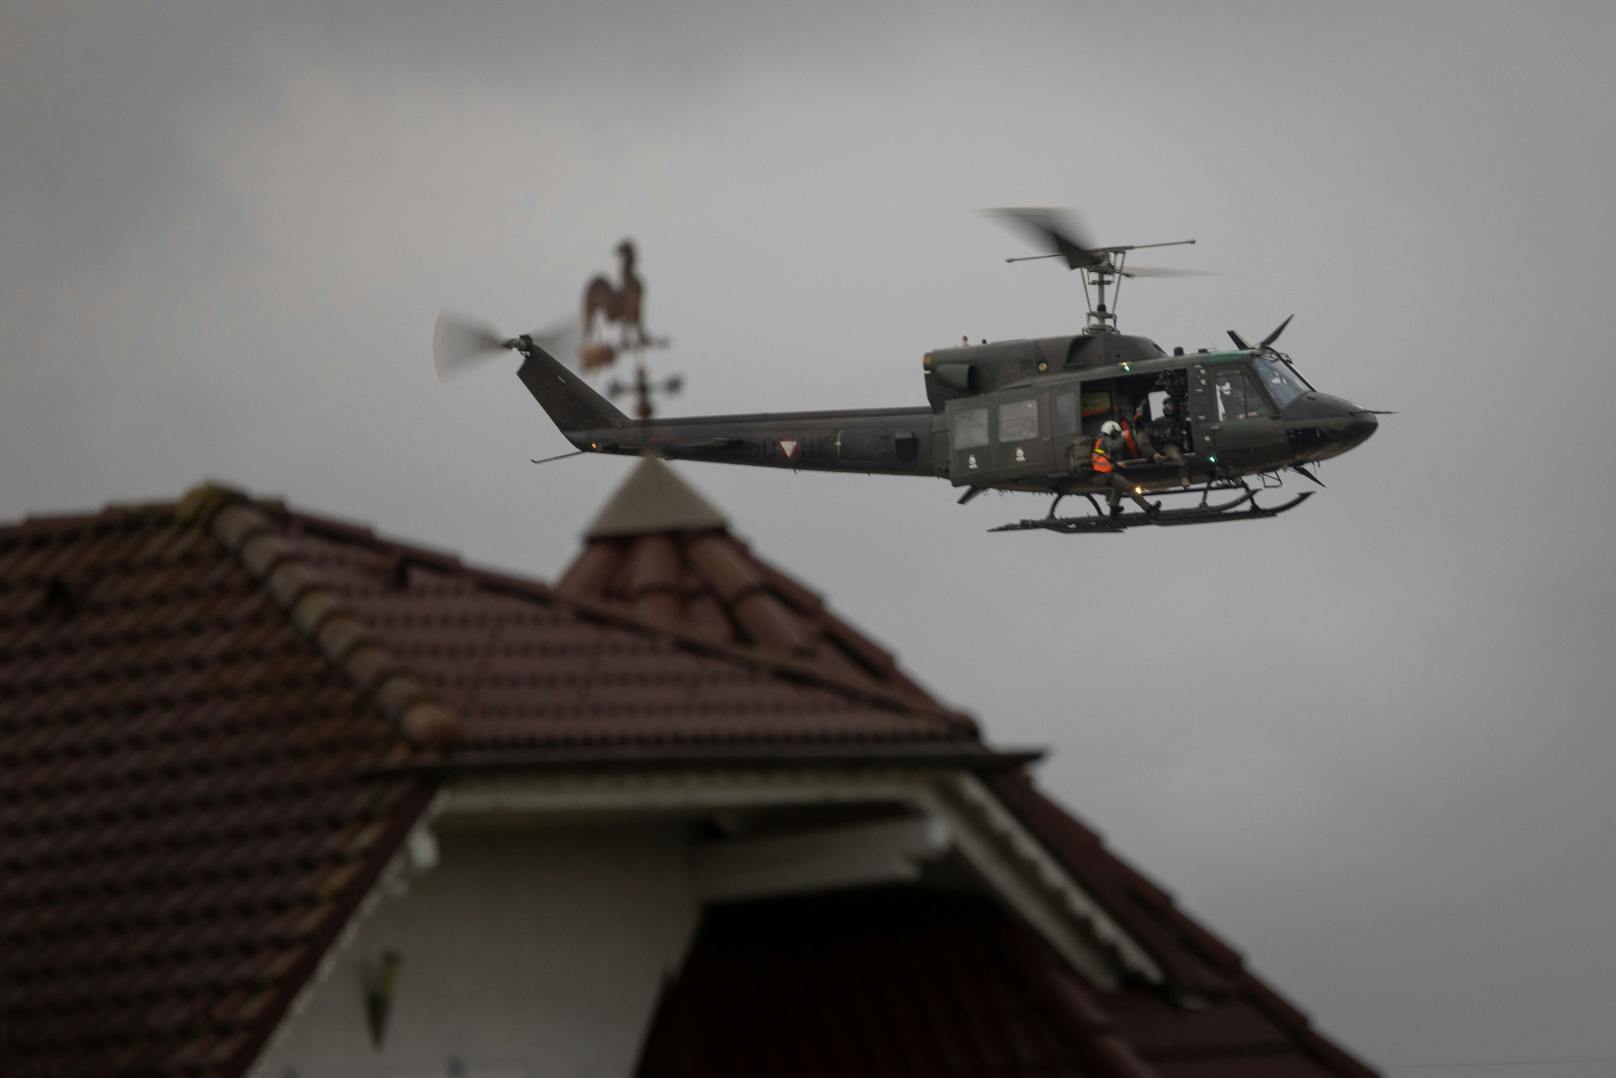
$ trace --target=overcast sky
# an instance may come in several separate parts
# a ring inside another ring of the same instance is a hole
[[[826,4],[0,3],[0,519],[178,494],[212,476],[512,571],[554,578],[575,553],[580,531],[631,463],[615,458],[526,463],[569,448],[505,367],[439,386],[429,345],[440,305],[478,312],[511,332],[566,318],[621,236],[639,241],[650,328],[675,340],[657,366],[687,376],[675,413],[920,404],[922,353],[958,340],[1070,333],[1083,322],[1078,280],[1050,263],[1005,266],[1025,245],[974,211],[999,205],[1076,205],[1099,243],[1199,239],[1156,259],[1218,276],[1130,283],[1120,302],[1122,328],[1193,350],[1297,316],[1282,343],[1316,385],[1370,407],[1399,410],[1368,444],[1321,470],[1329,490],[1279,521],[1115,536],[985,535],[990,525],[1043,512],[1039,498],[986,496],[961,509],[944,482],[680,466],[754,545],[888,645],[938,694],[978,714],[997,743],[1048,745],[1045,784],[1222,934],[1333,1035],[1379,1065],[1534,1062],[1407,1073],[1594,1076],[1613,1067],[1615,838],[1616,573],[1612,572],[1610,289],[1616,277],[1615,8],[1607,4],[929,4],[871,9]]]

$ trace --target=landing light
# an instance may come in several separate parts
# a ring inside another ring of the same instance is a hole
[[[1142,495],[1142,486],[1135,486],[1134,491],[1135,495]]]

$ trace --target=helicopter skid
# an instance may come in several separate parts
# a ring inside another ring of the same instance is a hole
[[[1216,506],[1198,506],[1180,509],[1160,510],[1153,514],[1135,511],[1112,516],[1102,513],[1073,517],[1048,516],[1011,523],[988,529],[992,532],[1043,530],[1066,534],[1095,533],[1120,533],[1132,527],[1149,526],[1174,526],[1241,521],[1274,517],[1293,509],[1311,497],[1314,492],[1303,492],[1283,503],[1272,507],[1262,506],[1255,501],[1255,492],[1247,492],[1232,501]]]

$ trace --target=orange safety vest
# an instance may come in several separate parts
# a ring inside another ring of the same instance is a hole
[[[1103,436],[1096,435],[1092,446],[1090,466],[1093,471],[1097,473],[1107,474],[1113,471],[1113,463],[1104,445]]]

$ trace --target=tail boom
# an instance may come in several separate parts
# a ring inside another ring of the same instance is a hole
[[[526,356],[517,375],[572,445],[583,451],[634,455],[650,452],[672,458],[797,469],[908,475],[936,475],[935,462],[947,462],[941,434],[937,418],[929,407],[710,416],[640,421],[632,420],[527,337],[512,343]]]

